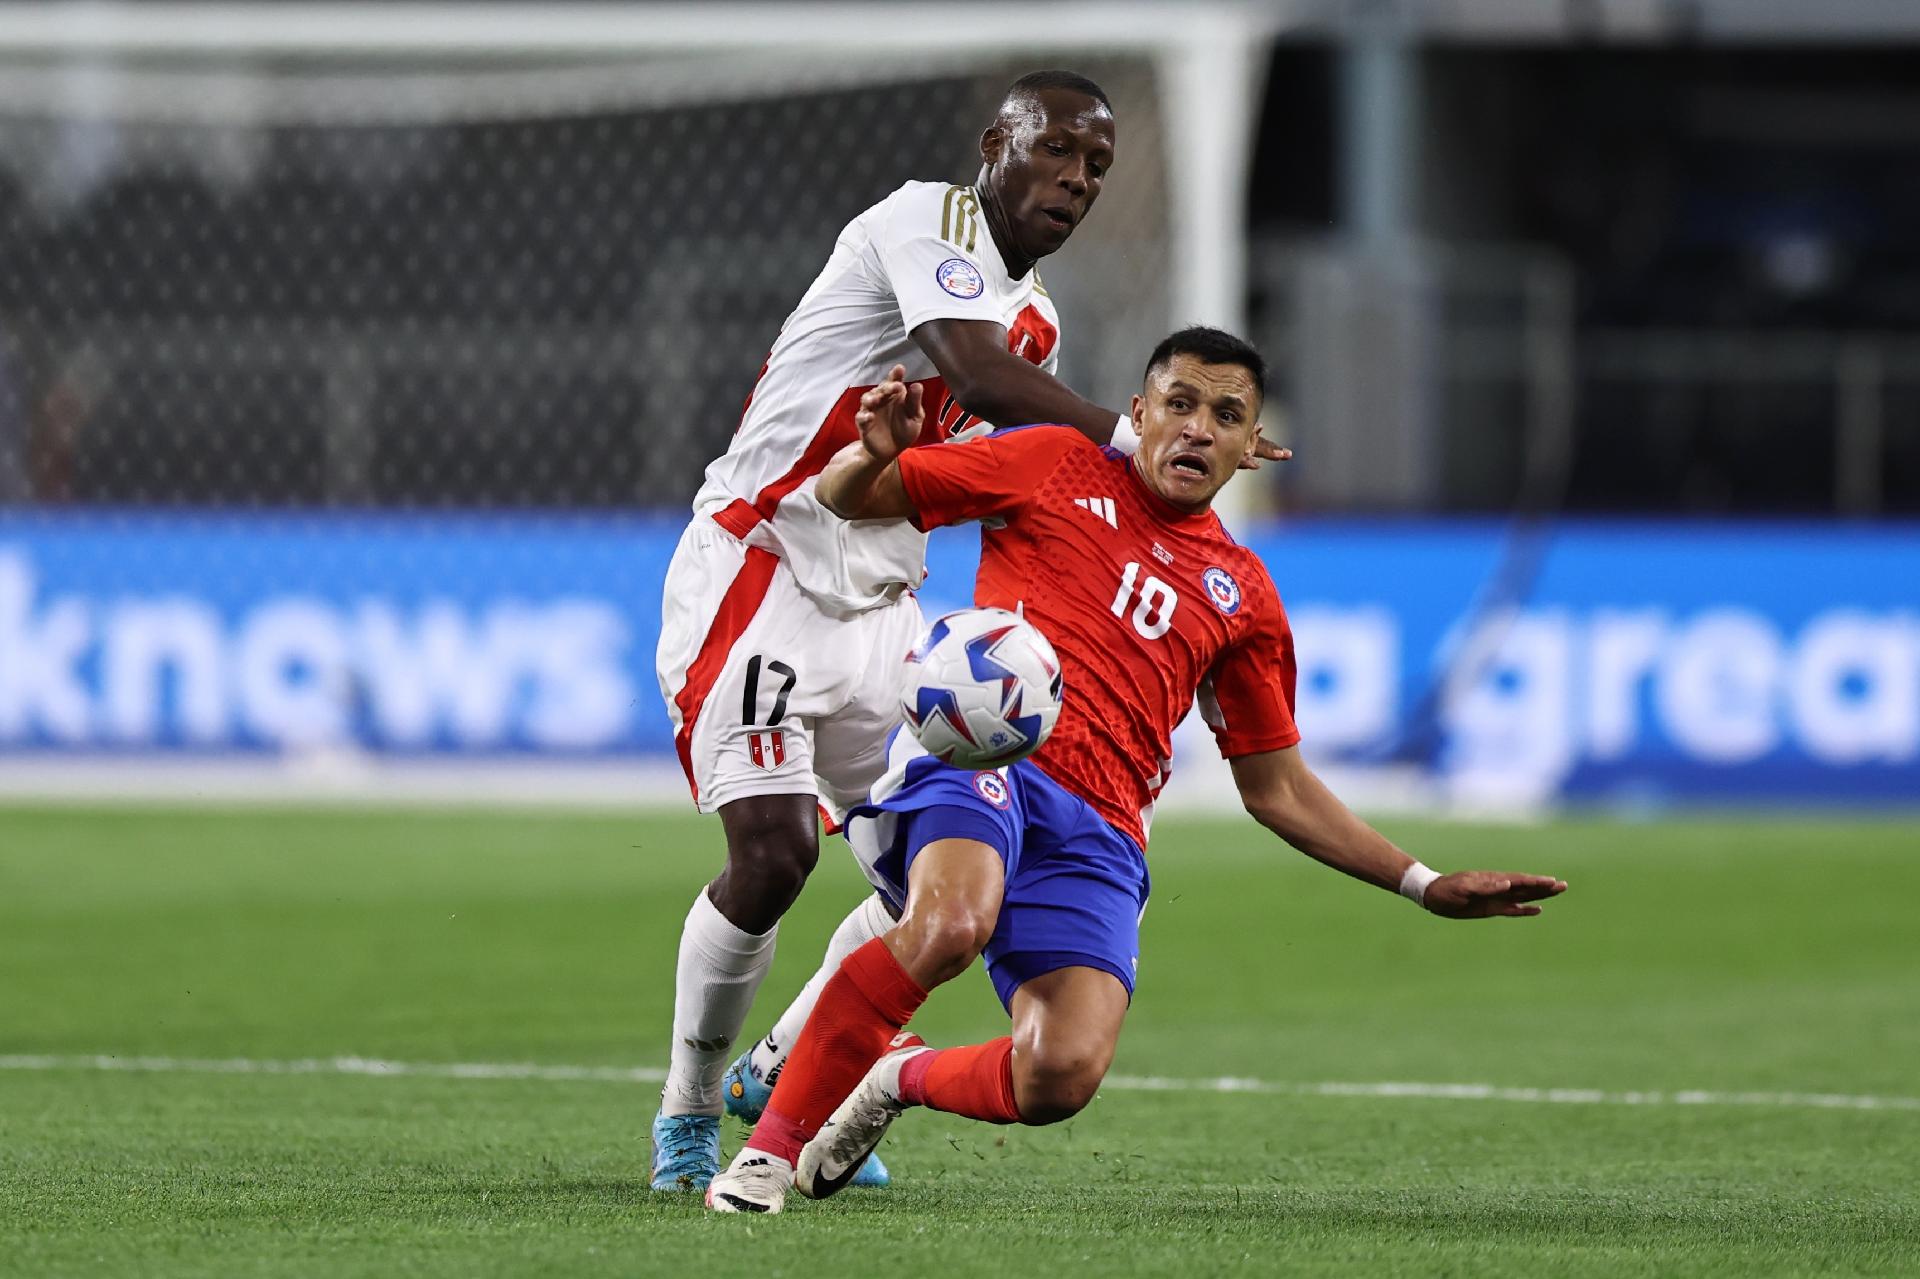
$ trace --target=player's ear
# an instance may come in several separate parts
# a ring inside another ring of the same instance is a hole
[[[980,154],[985,165],[990,168],[998,162],[1006,142],[1006,131],[997,121],[985,129],[980,137]]]
[[[1130,415],[1137,434],[1143,422],[1144,418],[1145,401],[1143,397],[1137,393],[1132,396],[1130,408]]]
[[[1263,425],[1260,421],[1256,420],[1247,440],[1243,454],[1243,458],[1250,458],[1254,456],[1257,447],[1262,437]]]

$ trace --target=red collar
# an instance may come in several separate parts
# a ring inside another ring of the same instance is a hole
[[[1134,456],[1128,455],[1126,459],[1126,472],[1138,492],[1144,497],[1152,512],[1160,522],[1174,527],[1187,528],[1197,524],[1213,523],[1214,517],[1210,506],[1197,511],[1187,511],[1168,502],[1145,483],[1136,468]]]

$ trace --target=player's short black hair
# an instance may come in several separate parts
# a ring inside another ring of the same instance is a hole
[[[1034,96],[1049,90],[1066,90],[1081,94],[1098,102],[1111,113],[1112,105],[1105,91],[1094,81],[1077,73],[1061,69],[1046,69],[1027,73],[1012,83],[1003,97],[1003,103]]]
[[[1209,365],[1234,364],[1247,369],[1258,392],[1264,401],[1267,367],[1264,358],[1256,348],[1239,337],[1220,329],[1203,326],[1190,326],[1170,334],[1155,347],[1145,367],[1143,378],[1150,377],[1154,370],[1167,366],[1176,355],[1189,355]]]

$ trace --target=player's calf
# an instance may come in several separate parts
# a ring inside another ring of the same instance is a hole
[[[1111,1064],[1129,1000],[1126,986],[1108,969],[1074,965],[1043,973],[1022,984],[1012,1000],[1014,1021],[1010,1067],[1012,1092],[1021,1122],[1034,1126],[1055,1123],[1075,1116],[1093,1099]]]
[[[1043,1054],[1040,1060],[1025,1059],[1016,1051],[1013,1061],[1013,1088],[1016,1105],[1022,1123],[1037,1126],[1061,1122],[1075,1116],[1093,1100],[1106,1072],[1106,1061],[1061,1054]]]

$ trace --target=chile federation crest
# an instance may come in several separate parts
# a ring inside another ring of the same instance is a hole
[[[1203,574],[1203,582],[1208,598],[1220,612],[1228,616],[1236,615],[1241,603],[1242,595],[1239,583],[1225,570],[1217,566],[1208,568]]]

